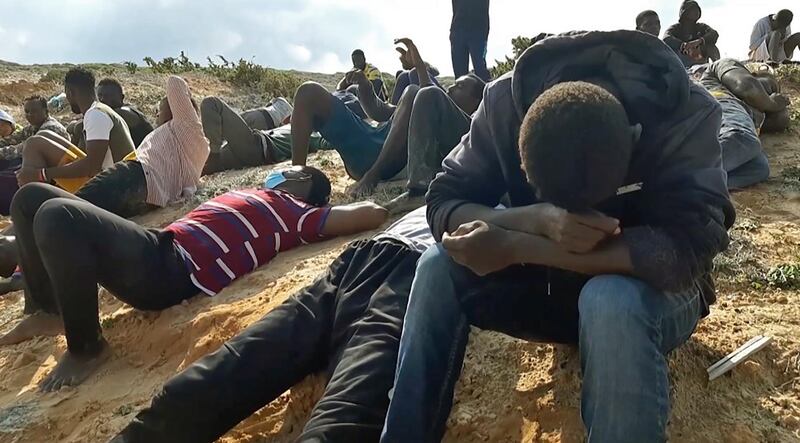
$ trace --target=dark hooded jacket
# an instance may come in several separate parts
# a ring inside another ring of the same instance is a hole
[[[476,203],[494,207],[505,194],[513,207],[538,203],[536,192],[525,178],[518,149],[518,137],[521,123],[529,107],[542,92],[555,84],[600,75],[613,80],[621,92],[621,99],[631,122],[641,124],[644,132],[632,155],[626,185],[641,185],[641,190],[614,197],[596,208],[621,220],[623,237],[630,251],[634,276],[667,293],[700,288],[706,307],[716,300],[710,274],[713,258],[728,246],[727,229],[734,223],[735,213],[727,191],[725,174],[721,167],[721,151],[717,136],[720,127],[721,111],[716,101],[700,86],[690,82],[681,63],[672,51],[656,37],[635,31],[569,33],[547,38],[530,47],[519,59],[515,69],[487,86],[483,101],[473,119],[470,131],[443,162],[443,170],[431,184],[427,197],[427,216],[434,235],[439,240],[447,229],[451,213],[462,204]],[[553,279],[564,279],[569,288],[580,287],[591,277],[564,271],[552,270]]]
[[[687,67],[697,63],[692,61],[681,53],[681,48],[682,44],[702,38],[707,45],[716,45],[719,38],[718,32],[705,23],[696,22],[693,26],[685,28],[679,23],[670,26],[665,33],[664,42],[677,53]],[[689,8],[696,8],[702,12],[701,8],[697,2],[689,0],[682,3],[680,10],[679,17],[682,18]]]

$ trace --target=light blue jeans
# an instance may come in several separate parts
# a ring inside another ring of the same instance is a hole
[[[551,270],[535,266],[517,267],[481,278],[453,262],[441,246],[437,245],[428,250],[419,261],[403,329],[394,388],[381,442],[433,442],[441,440],[452,404],[453,391],[461,370],[470,324],[527,339],[562,342],[578,341],[583,378],[581,413],[590,442],[665,442],[669,408],[669,386],[666,354],[690,337],[702,312],[699,289],[680,294],[665,294],[632,277],[617,275],[600,275],[581,282],[570,295],[570,284],[559,284]]]

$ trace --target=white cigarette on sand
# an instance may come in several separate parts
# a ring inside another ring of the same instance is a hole
[[[772,337],[764,336],[759,335],[750,340],[740,347],[707,369],[709,377],[709,381],[716,379],[729,371],[751,356],[765,347],[772,341]]]

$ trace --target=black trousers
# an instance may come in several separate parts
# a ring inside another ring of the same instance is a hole
[[[146,177],[141,163],[134,160],[116,162],[114,165],[98,174],[80,188],[75,195],[101,208],[124,218],[128,218],[148,212],[158,207],[147,203],[148,194]]]
[[[171,233],[146,229],[130,221],[95,206],[57,187],[40,183],[32,183],[21,188],[12,201],[11,216],[15,226],[21,264],[28,290],[25,295],[25,313],[43,311],[62,316],[69,351],[77,354],[90,355],[98,351],[101,343],[101,328],[99,322],[97,285],[101,284],[118,298],[138,309],[159,310],[175,305],[199,292],[191,282],[188,270],[173,242]]]
[[[167,383],[148,408],[142,411],[112,442],[174,442],[211,442],[223,435],[238,423],[269,403],[308,375],[325,371],[329,379],[324,395],[315,407],[298,441],[368,442],[379,440],[389,402],[388,393],[393,384],[400,334],[418,254],[407,247],[396,242],[368,240],[354,243],[337,258],[322,277],[226,343],[217,351],[199,360]]]

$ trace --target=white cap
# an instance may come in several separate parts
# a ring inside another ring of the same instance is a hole
[[[281,126],[284,121],[293,113],[293,107],[288,101],[288,100],[282,97],[278,97],[271,102],[266,108],[267,111],[272,118],[276,126]]]
[[[11,115],[9,113],[2,109],[0,109],[0,121],[5,121],[11,124],[12,126],[15,125],[15,121]]]

